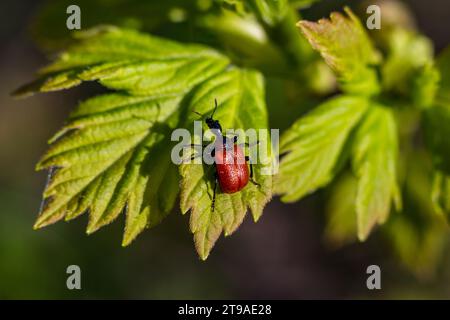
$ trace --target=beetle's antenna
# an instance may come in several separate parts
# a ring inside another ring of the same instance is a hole
[[[192,112],[200,116],[201,117],[202,117],[204,116],[200,113],[194,110],[192,110]]]
[[[210,117],[212,119],[214,115],[214,114],[216,111],[218,106],[217,101],[217,99],[214,99],[215,103],[215,107]]]

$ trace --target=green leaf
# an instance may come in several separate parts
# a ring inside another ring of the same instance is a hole
[[[216,1],[226,6],[231,8],[239,14],[242,15],[248,14],[250,12],[254,12],[261,20],[265,20],[265,22],[272,25],[279,21],[285,14],[288,8],[288,4],[297,10],[309,7],[313,4],[321,0],[252,0],[248,1],[242,0],[218,0]]]
[[[87,232],[91,233],[114,220],[124,209],[127,215],[124,239],[124,246],[145,228],[159,223],[172,209],[178,190],[177,168],[170,161],[170,145],[166,142],[174,125],[180,98],[168,98],[136,97],[123,94],[107,94],[90,99],[80,104],[71,115],[67,124],[51,141],[51,147],[37,165],[37,170],[50,169],[50,176],[44,192],[44,202],[34,228],[40,228],[64,218],[69,220],[77,217],[85,212],[89,212],[89,220]]]
[[[206,47],[195,45],[186,45],[139,33],[135,31],[119,29],[114,27],[102,27],[78,33],[79,41],[60,56],[58,60],[41,71],[39,79],[16,90],[15,95],[21,95],[65,89],[78,85],[83,81],[98,81],[103,85],[111,89],[124,90],[134,95],[172,96],[185,94],[196,85],[211,76],[223,70],[229,63],[227,58]]]
[[[436,105],[424,111],[424,132],[427,146],[430,151],[431,152],[434,166],[439,170],[443,171],[445,174],[450,175],[450,140],[447,138],[450,137],[450,105]]]
[[[292,6],[297,9],[302,9],[307,8],[316,3],[322,0],[290,0],[289,2],[291,5]]]
[[[429,63],[422,67],[417,70],[412,78],[411,92],[413,103],[420,108],[426,108],[431,107],[435,100],[439,87],[440,74],[433,64]]]
[[[420,213],[412,218],[409,217],[414,209],[402,213],[394,215],[383,229],[387,237],[388,243],[394,255],[406,269],[413,273],[418,277],[429,279],[433,277],[438,269],[440,263],[445,255],[445,250],[447,246],[448,237],[447,234],[449,232],[442,227],[446,225],[440,221],[431,221],[425,217],[420,217]]]
[[[402,187],[404,206],[402,211],[392,216],[381,230],[383,235],[389,242],[389,246],[394,254],[407,269],[413,272],[418,276],[430,278],[438,269],[440,260],[442,259],[448,238],[448,228],[442,216],[434,214],[433,206],[429,194],[432,187],[432,168],[429,164],[428,157],[423,151],[419,152],[412,150],[404,160],[405,169],[408,173]],[[414,162],[409,160],[414,158]]]
[[[256,222],[260,218],[264,206],[270,200],[272,192],[272,161],[265,163],[259,161],[254,167],[254,178],[260,186],[250,183],[240,192],[229,194],[218,192],[214,212],[211,209],[214,179],[213,180],[214,167],[200,164],[182,164],[179,169],[182,178],[180,204],[183,213],[191,210],[190,221],[190,227],[193,234],[197,251],[199,255],[203,260],[207,258],[214,244],[223,231],[226,236],[233,233],[242,222],[249,207]],[[224,130],[229,129],[267,129],[268,124],[264,93],[264,85],[262,76],[256,71],[238,69],[234,68],[220,74],[210,79],[200,86],[193,96],[188,109],[205,114],[212,114],[214,98],[218,100],[218,108],[214,115],[220,122]],[[192,127],[192,121],[197,119],[191,111],[185,126]],[[266,145],[270,142],[260,139],[260,145]]]
[[[357,188],[357,180],[353,175],[347,172],[340,177],[336,183],[332,187],[330,191],[331,195],[326,206],[327,219],[327,223],[325,231],[325,238],[329,246],[336,248],[355,241],[357,237],[357,224],[355,203]]]
[[[366,239],[374,226],[385,222],[391,209],[391,202],[394,201],[398,210],[401,208],[401,202],[400,195],[397,183],[397,167],[398,143],[396,122],[393,115],[392,110],[380,105],[372,105],[357,131],[353,145],[352,157],[353,169],[358,179],[358,187],[356,199],[357,224],[358,230],[358,238],[362,241]]]
[[[448,46],[438,57],[436,62],[437,68],[440,72],[441,75],[440,88],[437,95],[437,98],[440,104],[442,104],[450,106],[450,46]]]
[[[264,21],[265,24],[273,26],[280,22],[281,19],[286,16],[288,9],[288,0],[249,0],[248,2],[251,7],[261,21]]]
[[[279,22],[285,15],[288,9],[289,0],[217,0],[221,3],[234,8],[234,11],[241,15],[250,13],[257,17],[261,21],[265,24],[273,26]]]
[[[216,36],[220,42],[221,46],[229,52],[231,56],[235,56],[237,60],[244,61],[247,67],[262,69],[264,72],[272,74],[288,73],[292,71],[287,64],[281,50],[272,42],[267,33],[258,21],[249,15],[241,16],[230,10],[222,10],[215,14],[209,14],[197,19],[197,23],[203,30]]]
[[[433,49],[431,41],[424,36],[408,30],[400,28],[395,28],[389,35],[387,43],[387,55],[386,60],[383,64],[381,70],[383,82],[382,85],[385,90],[395,90],[408,95],[412,89],[409,87],[410,79],[414,74],[418,70],[427,64],[431,64],[433,60]]]
[[[347,92],[368,95],[379,93],[379,86],[377,76],[375,71],[371,66],[378,62],[378,56],[364,28],[359,20],[352,12],[349,8],[345,8],[348,18],[338,12],[334,12],[330,15],[330,19],[321,19],[317,23],[303,20],[297,23],[301,30],[313,47],[315,49],[320,52],[328,65],[337,73],[338,79],[343,89]]]
[[[334,176],[338,161],[350,133],[367,109],[369,104],[368,100],[363,97],[351,96],[339,96],[324,103],[305,116],[296,121],[291,128],[282,135],[280,143],[280,154],[288,153],[280,161],[280,170],[276,180],[275,187],[276,194],[282,194],[282,200],[286,202],[293,202],[329,183]]]
[[[436,171],[434,177],[432,189],[432,197],[431,195],[434,210],[438,213],[446,217],[448,222],[450,219],[450,176],[443,173],[439,171]]]
[[[225,8],[229,9],[235,12],[240,16],[247,16],[249,13],[248,3],[244,1],[240,0],[215,0]]]

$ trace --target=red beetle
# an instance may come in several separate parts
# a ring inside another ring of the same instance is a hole
[[[213,197],[211,207],[212,211],[214,211],[217,184],[218,183],[222,192],[230,194],[235,193],[241,190],[247,185],[249,181],[258,186],[260,186],[257,182],[253,180],[253,168],[252,163],[249,163],[250,167],[250,173],[248,166],[249,157],[245,155],[243,150],[240,145],[236,144],[238,136],[234,136],[232,140],[228,138],[222,133],[222,128],[218,120],[213,119],[214,114],[217,109],[217,100],[215,100],[215,107],[212,114],[205,119],[206,124],[213,132],[216,136],[215,147],[211,152],[211,156],[213,157],[216,170]],[[196,113],[202,116],[202,115],[194,111]]]
[[[247,184],[249,180],[249,170],[246,162],[247,160],[241,147],[235,144],[233,149],[227,151],[227,147],[223,144],[215,149],[215,162],[217,177],[221,191],[225,193],[234,193],[243,189]]]

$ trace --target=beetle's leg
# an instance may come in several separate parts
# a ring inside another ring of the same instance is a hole
[[[249,161],[250,171],[250,178],[249,180],[255,185],[260,187],[261,185],[254,180],[253,177],[253,165],[250,161],[250,157],[249,156],[245,156],[245,159],[248,163]]]
[[[213,196],[211,204],[211,210],[213,213],[215,208],[216,192],[218,179],[217,177],[217,173],[215,173],[214,183]]]
[[[201,157],[202,157],[202,153],[194,153],[189,157],[191,158],[184,158],[186,159],[182,160],[182,163],[186,164],[191,162],[195,159]]]
[[[223,141],[222,141],[224,145],[225,145],[227,150],[231,150],[237,142],[239,137],[238,135],[234,135],[231,137],[230,137],[223,135]],[[230,139],[232,139],[232,143],[231,141]]]
[[[249,156],[245,156],[245,161],[248,162],[249,162],[250,170],[250,179],[253,183],[254,182],[253,179],[253,166],[251,162],[248,161],[250,161],[250,157]]]
[[[205,145],[192,143],[190,144],[185,145],[182,147],[193,147],[191,148],[196,147],[200,147],[204,148],[208,146],[209,145]]]
[[[190,144],[184,145],[183,148],[191,147],[190,148],[200,147],[204,148],[208,146],[206,145],[192,143]],[[202,156],[202,153],[193,153],[195,154],[191,155],[190,160],[191,161]],[[187,158],[184,162],[188,162]]]

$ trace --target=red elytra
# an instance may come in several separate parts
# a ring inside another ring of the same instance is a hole
[[[221,191],[229,194],[237,192],[243,189],[247,184],[249,180],[249,171],[242,148],[235,143],[233,150],[229,150],[223,145],[216,147],[215,158],[217,177]]]

